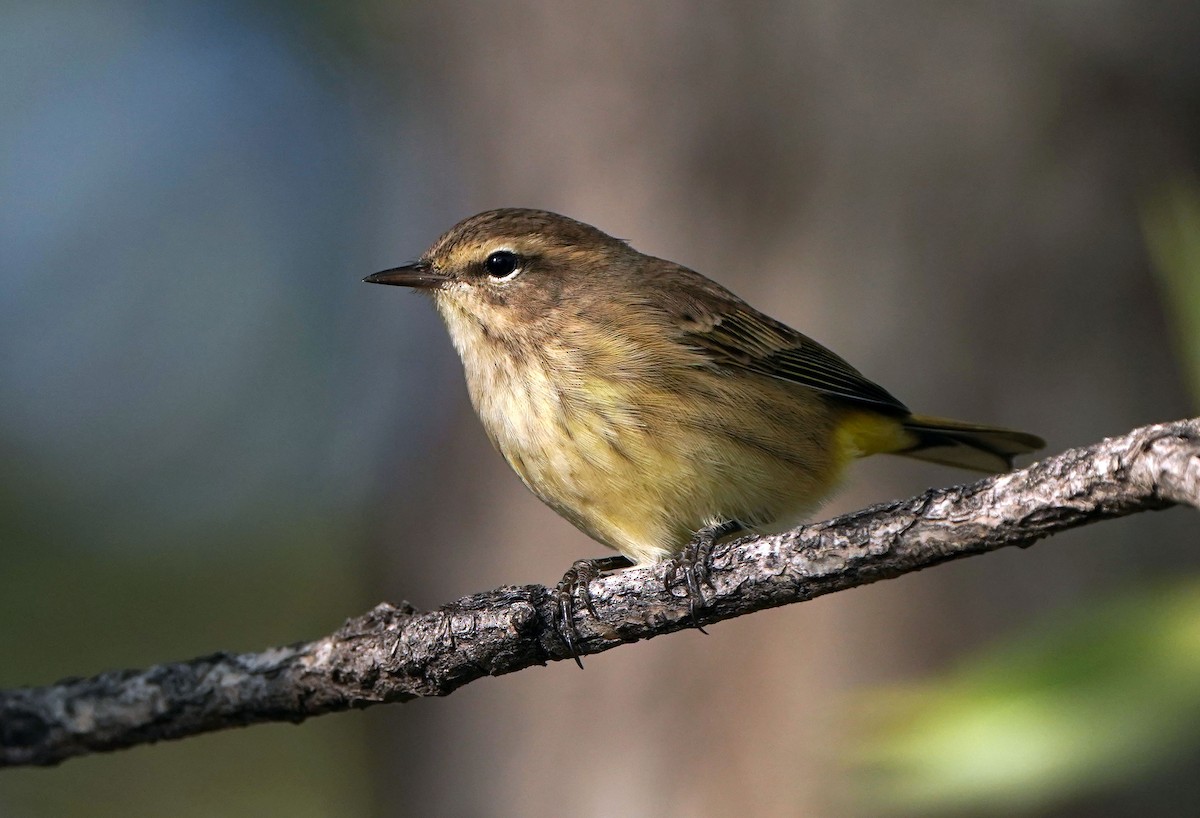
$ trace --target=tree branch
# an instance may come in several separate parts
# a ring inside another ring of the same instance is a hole
[[[266,721],[301,721],[313,715],[426,696],[443,696],[476,679],[571,657],[552,625],[554,601],[546,586],[528,585],[475,594],[428,613],[384,603],[323,639],[250,654],[219,654],[137,671],[116,671],[41,687],[0,691],[0,766],[56,764],[70,757]],[[718,547],[712,556],[710,584],[699,620],[711,623],[904,574],[953,559],[1014,545],[1024,547],[1047,535],[1093,522],[1180,503],[1200,508],[1200,420],[1151,426],[1041,461],[1025,469],[867,509],[776,535],[746,537]],[[664,565],[604,576],[590,584],[597,616],[577,610],[580,654],[591,654],[692,626],[683,588],[664,589]]]

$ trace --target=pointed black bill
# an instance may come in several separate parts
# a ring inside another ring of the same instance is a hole
[[[445,284],[447,280],[445,276],[437,274],[428,264],[416,263],[379,272],[365,277],[362,281],[370,283],[405,286],[421,289],[435,289]]]

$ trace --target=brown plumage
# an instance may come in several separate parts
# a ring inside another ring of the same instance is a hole
[[[368,277],[367,281],[413,286],[431,294],[463,362],[471,399],[492,441],[532,491],[577,527],[640,564],[679,554],[696,531],[728,520],[754,530],[791,524],[812,510],[836,485],[849,460],[874,453],[893,453],[987,472],[1009,468],[1013,457],[1044,446],[1040,438],[1016,431],[918,415],[824,346],[758,311],[715,282],[687,268],[643,254],[589,225],[545,211],[503,208],[472,216],[445,233],[416,263]]]

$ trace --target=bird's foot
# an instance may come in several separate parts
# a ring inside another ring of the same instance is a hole
[[[621,555],[578,560],[568,570],[555,588],[554,624],[576,664],[582,669],[583,665],[577,647],[579,636],[574,620],[576,609],[576,598],[580,599],[593,617],[597,616],[588,586],[591,581],[610,571],[631,567],[633,563],[625,557]]]
[[[705,527],[696,532],[692,539],[677,556],[669,560],[664,582],[667,592],[681,575],[688,600],[690,617],[694,626],[703,633],[707,633],[700,623],[698,616],[700,611],[706,604],[701,585],[709,584],[710,559],[717,542],[723,538],[743,530],[743,526],[736,521],[730,520]]]

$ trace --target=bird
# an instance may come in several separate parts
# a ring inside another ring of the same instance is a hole
[[[642,253],[591,225],[544,210],[503,207],[466,218],[444,233],[415,262],[367,276],[365,282],[409,287],[430,295],[463,365],[470,399],[488,437],[528,488],[558,514],[620,556],[576,561],[559,584],[560,618],[574,621],[576,593],[593,612],[586,584],[602,572],[669,561],[668,578],[682,571],[692,601],[697,599],[709,554],[717,541],[736,533],[780,531],[804,520],[837,488],[850,462],[882,452],[988,473],[1010,469],[1014,458],[1046,445],[1035,434],[918,414],[822,344],[759,311],[719,283],[682,265]],[[579,663],[570,623],[564,638]]]

